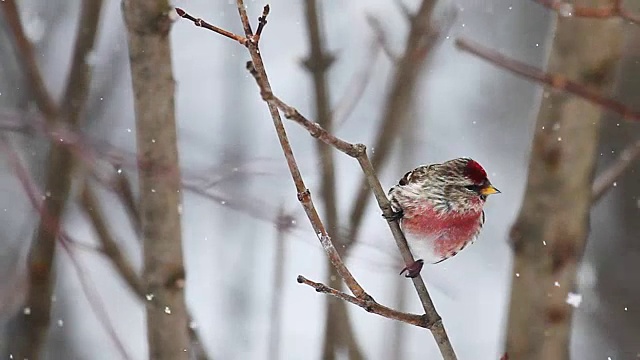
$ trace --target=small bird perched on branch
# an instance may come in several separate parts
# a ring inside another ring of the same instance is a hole
[[[411,252],[418,260],[403,269],[400,274],[406,273],[405,277],[416,277],[420,272],[424,263],[439,263],[455,255],[476,239],[485,221],[483,207],[488,195],[500,193],[489,181],[485,169],[477,162],[469,158],[457,158],[443,163],[420,166],[406,173],[394,187],[390,189],[389,195],[394,213],[390,220],[398,220],[407,240]]]

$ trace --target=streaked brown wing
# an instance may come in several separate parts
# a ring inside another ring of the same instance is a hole
[[[399,185],[403,186],[422,181],[427,175],[430,165],[424,165],[416,168],[406,173],[399,181]]]

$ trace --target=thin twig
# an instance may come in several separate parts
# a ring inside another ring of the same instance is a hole
[[[315,209],[309,191],[305,186],[294,158],[278,109],[279,108],[284,112],[285,116],[297,122],[308,130],[311,135],[335,147],[339,150],[357,159],[375,196],[382,211],[391,218],[393,212],[384,191],[377,178],[367,155],[365,146],[361,144],[351,144],[340,139],[329,133],[317,124],[310,121],[299,114],[297,110],[285,104],[273,95],[264,67],[257,42],[249,42],[247,46],[252,60],[247,66],[258,84],[262,97],[268,105],[283,151],[298,193],[298,198],[302,204],[313,227],[324,249],[341,276],[355,297],[361,300],[366,300],[370,298],[347,269],[330,239]],[[422,278],[418,276],[413,281],[430,324],[432,333],[445,360],[456,359],[456,357],[441,320],[434,307]],[[390,221],[389,225],[406,264],[410,264],[414,261],[397,221]],[[247,38],[251,39],[252,35],[251,26],[242,0],[237,0],[237,7]],[[420,56],[425,54],[415,54]]]
[[[391,205],[378,179],[373,166],[367,154],[365,144],[352,144],[341,139],[328,132],[317,123],[312,122],[299,113],[296,109],[286,104],[262,86],[259,75],[251,66],[249,62],[248,67],[261,89],[261,93],[264,100],[280,109],[284,114],[286,118],[294,121],[303,127],[314,137],[332,146],[338,150],[356,159],[360,165],[368,185],[374,194],[379,207],[387,218],[391,219],[393,212]],[[431,330],[439,346],[444,359],[455,359],[456,357],[445,330],[440,317],[435,308],[421,276],[418,276],[412,279],[424,310],[430,321],[434,325]],[[406,265],[412,264],[414,260],[406,241],[397,221],[389,219],[388,224]]]
[[[298,199],[302,205],[309,220],[323,248],[340,275],[354,295],[358,297],[368,297],[368,295],[356,280],[341,260],[339,253],[332,243],[330,238],[315,208],[310,192],[306,187],[296,161],[279,113],[276,105],[268,104],[269,110],[289,169],[296,188]],[[270,87],[259,50],[257,42],[249,41],[247,47],[257,70],[260,74],[262,86],[270,91]],[[246,38],[251,39],[253,35],[246,10],[243,1],[238,0],[237,5],[238,10],[245,32]]]
[[[320,283],[312,281],[300,275],[297,278],[298,283],[308,285],[312,287],[318,292],[327,294],[358,306],[362,308],[366,311],[372,313],[391,319],[400,321],[412,325],[429,329],[434,325],[429,322],[427,316],[400,312],[384,306],[371,299],[361,299],[332,288]]]
[[[174,8],[179,16],[193,22],[195,26],[201,27],[209,30],[226,37],[238,42],[243,45],[246,45],[247,41],[247,38],[241,36],[225,30],[208,23],[200,18],[196,18],[187,13],[181,8]]]
[[[267,17],[269,13],[270,9],[269,5],[268,4],[264,6],[262,15],[258,19],[258,27],[256,31],[256,33],[254,37],[255,41],[258,42],[262,33],[263,30],[267,23]]]
[[[461,49],[469,52],[491,63],[496,66],[528,79],[544,84],[554,89],[567,92],[580,97],[601,106],[607,110],[617,114],[628,120],[640,121],[640,113],[631,109],[626,105],[611,98],[606,97],[595,91],[560,74],[547,73],[538,68],[508,57],[498,52],[466,39],[458,38],[456,41],[456,46]]]
[[[578,17],[600,19],[605,19],[619,17],[631,23],[638,24],[640,23],[640,15],[634,14],[624,8],[622,0],[611,0],[611,5],[600,7],[589,7],[581,6],[562,0],[533,0],[537,3],[550,9],[555,11],[559,16],[566,17]]]
[[[627,146],[620,154],[615,163],[598,175],[594,181],[592,191],[592,202],[594,203],[598,202],[623,174],[636,162],[640,159],[640,140],[639,140]]]

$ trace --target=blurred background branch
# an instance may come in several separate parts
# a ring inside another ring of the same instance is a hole
[[[46,197],[42,206],[48,219],[41,219],[28,255],[29,269],[29,284],[24,305],[30,309],[30,313],[27,317],[21,312],[15,315],[7,351],[17,358],[37,359],[40,355],[50,323],[51,299],[54,286],[53,266],[55,255],[55,245],[64,211],[71,188],[74,167],[72,155],[64,145],[56,141],[52,143],[48,156],[45,188]],[[83,2],[70,70],[60,105],[56,104],[45,85],[37,65],[32,47],[23,30],[15,1],[5,1],[2,6],[5,18],[9,20],[13,31],[16,52],[22,56],[23,70],[29,80],[29,84],[39,110],[43,113],[48,125],[59,124],[74,128],[82,118],[90,81],[90,70],[84,59],[93,48],[102,7],[102,0],[92,0]]]
[[[321,126],[331,132],[334,127],[334,120],[332,116],[329,88],[327,82],[328,71],[335,60],[334,55],[325,50],[321,14],[322,10],[316,0],[305,0],[304,5],[305,19],[309,49],[309,53],[302,63],[312,79],[313,91],[315,102],[315,119]],[[324,327],[324,341],[322,358],[329,360],[335,359],[344,348],[352,360],[363,359],[363,355],[355,337],[348,312],[343,301],[327,297],[326,319]],[[332,149],[329,145],[320,142],[316,142],[320,166],[320,197],[324,205],[324,220],[329,234],[336,243],[341,244],[339,226],[339,214],[337,196],[339,189],[336,182],[337,172]],[[326,282],[333,288],[342,288],[342,282],[335,268],[327,259],[327,269]],[[338,246],[338,252],[344,253]]]

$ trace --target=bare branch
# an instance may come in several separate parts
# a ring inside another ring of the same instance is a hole
[[[195,26],[202,27],[209,30],[226,37],[238,42],[244,46],[248,42],[247,38],[240,36],[208,23],[200,18],[196,18],[192,16],[182,9],[180,8],[174,8],[179,16],[193,22]]]
[[[598,92],[589,87],[569,79],[565,76],[561,74],[547,73],[537,68],[506,56],[494,50],[489,49],[469,40],[460,38],[456,40],[456,46],[461,49],[469,52],[491,63],[496,66],[528,79],[547,85],[556,90],[567,92],[585,99],[623,117],[628,120],[636,121],[640,121],[640,112],[634,111],[624,104],[620,102],[602,95]]]
[[[308,285],[312,287],[318,292],[327,294],[358,306],[362,308],[366,311],[372,313],[391,319],[400,321],[412,325],[429,329],[435,324],[429,322],[426,315],[419,315],[400,312],[384,306],[371,299],[363,299],[352,296],[340,291],[327,286],[321,283],[311,281],[300,275],[297,278],[298,283]]]
[[[264,6],[262,16],[258,18],[258,22],[259,24],[254,38],[256,42],[260,40],[259,39],[261,35],[263,30],[267,23],[267,17],[269,13],[270,9],[269,5],[268,4]]]
[[[351,157],[355,158],[360,165],[368,185],[375,197],[380,208],[387,218],[391,219],[393,212],[391,205],[377,177],[373,166],[367,154],[365,144],[351,144],[335,136],[324,129],[317,123],[312,122],[299,113],[296,109],[283,102],[264,87],[256,70],[248,63],[248,67],[261,89],[261,93],[265,101],[280,109],[284,114],[286,118],[294,121],[303,127],[313,136]],[[412,280],[427,316],[435,325],[431,328],[433,334],[445,359],[456,359],[455,354],[449,341],[441,319],[434,306],[421,276],[417,276]],[[388,224],[406,265],[412,264],[414,260],[406,241],[397,221],[389,220]]]
[[[383,213],[391,218],[392,210],[390,204],[367,156],[365,146],[361,144],[351,144],[340,139],[327,132],[318,123],[313,123],[299,114],[297,110],[285,104],[273,95],[264,67],[257,42],[249,42],[247,47],[252,60],[247,66],[258,84],[262,96],[268,106],[288,165],[298,193],[298,197],[327,255],[336,269],[356,298],[367,301],[370,297],[355,280],[342,261],[339,254],[332,243],[316,211],[309,192],[302,179],[281,120],[278,107],[284,112],[285,116],[294,120],[307,129],[311,135],[357,159],[374,194]],[[434,307],[421,276],[412,279],[420,298],[427,317],[432,324],[431,331],[445,360],[456,359],[456,357],[441,320]],[[410,264],[414,261],[397,221],[390,221],[389,225],[406,264]],[[247,39],[252,37],[251,28],[243,1],[237,0],[237,6]],[[420,51],[416,56],[420,58],[424,51]],[[423,46],[429,41],[419,41]],[[424,46],[419,49],[425,50]]]
[[[267,103],[284,154],[298,195],[298,199],[302,205],[312,226],[331,262],[354,295],[358,297],[369,297],[344,264],[341,259],[339,253],[335,247],[318,214],[312,199],[310,192],[305,185],[293,153],[285,130],[280,117],[277,106],[271,103]],[[264,67],[257,43],[253,42],[249,42],[248,49],[257,73],[260,74],[259,81],[262,84],[260,88],[266,91],[271,91],[271,89]],[[242,0],[237,0],[237,5],[241,20],[245,29],[245,34],[249,39],[252,35],[251,28],[245,8]]]
[[[593,183],[592,194],[592,202],[594,203],[598,202],[623,174],[636,162],[640,159],[640,139],[625,148],[619,156],[614,164],[597,176]]]
[[[562,0],[533,0],[539,4],[557,12],[559,16],[566,17],[578,17],[598,19],[606,19],[618,17],[623,19],[631,23],[638,24],[640,23],[640,15],[634,14],[623,8],[623,0],[610,0],[611,5],[608,5],[600,7],[591,7],[581,6]]]

